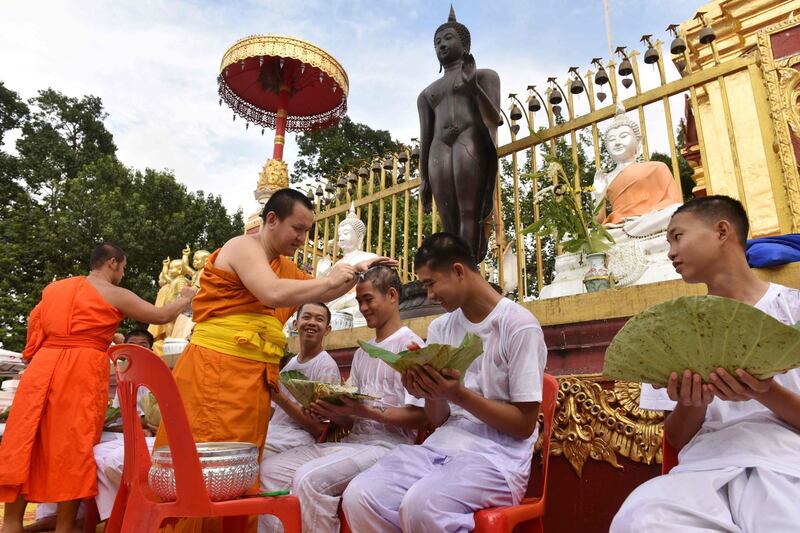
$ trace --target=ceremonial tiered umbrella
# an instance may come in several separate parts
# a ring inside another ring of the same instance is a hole
[[[266,128],[275,130],[273,157],[265,166],[259,181],[259,190],[263,185],[272,190],[288,186],[288,170],[282,158],[286,132],[306,132],[325,128],[335,124],[346,114],[349,83],[343,67],[329,54],[314,44],[293,37],[269,34],[244,38],[236,42],[223,56],[218,81],[220,104],[224,101],[234,112],[234,121],[237,115],[245,120],[248,130],[251,124],[262,128],[262,134]]]

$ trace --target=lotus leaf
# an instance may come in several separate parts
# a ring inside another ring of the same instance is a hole
[[[106,412],[105,418],[104,425],[108,425],[112,422],[120,417],[121,413],[120,408],[108,406]]]
[[[309,380],[302,372],[292,370],[281,372],[280,377],[281,383],[287,388],[294,398],[298,400],[303,407],[307,407],[315,401],[322,400],[337,405],[342,405],[341,397],[346,396],[358,400],[380,400],[371,396],[359,393],[357,387],[343,384],[337,385]]]
[[[640,313],[627,322],[614,338],[606,352],[603,373],[608,378],[665,386],[671,372],[683,372],[686,368],[700,374],[707,383],[709,374],[720,367],[733,374],[740,367],[761,380],[800,366],[800,330],[782,323],[756,308],[735,300],[714,296],[689,296],[658,304]]]
[[[483,353],[483,345],[480,337],[473,333],[468,333],[458,348],[445,344],[430,344],[422,348],[414,350],[406,350],[399,353],[395,353],[365,342],[359,341],[360,346],[369,356],[381,359],[398,372],[402,372],[416,365],[429,365],[439,371],[445,368],[458,370],[463,376],[474,360]]]

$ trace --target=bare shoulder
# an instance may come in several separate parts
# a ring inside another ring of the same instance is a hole
[[[499,74],[495,71],[491,69],[477,69],[477,76],[480,81],[484,81],[496,83],[498,86],[500,83],[500,79]]]
[[[233,264],[235,258],[239,258],[244,255],[250,257],[254,256],[264,255],[263,249],[259,244],[258,239],[250,235],[240,235],[229,240],[221,247],[220,251],[215,260],[214,266],[223,270],[234,271]]]

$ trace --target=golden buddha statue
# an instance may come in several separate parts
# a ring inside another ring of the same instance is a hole
[[[190,277],[192,286],[199,287],[199,281],[206,263],[211,253],[206,250],[199,250],[195,251],[192,260],[192,266],[189,265],[189,257],[191,254],[191,250],[188,245],[182,251],[182,273]]]
[[[182,259],[177,259],[171,260],[168,256],[162,263],[162,270],[159,275],[159,284],[161,287],[157,295],[155,303],[156,307],[162,307],[170,304],[175,301],[178,297],[182,288],[191,282],[189,279],[182,275],[183,263]],[[175,323],[174,321],[169,323],[161,325],[151,324],[148,329],[154,338],[153,351],[161,355],[164,340],[172,335],[172,331]]]

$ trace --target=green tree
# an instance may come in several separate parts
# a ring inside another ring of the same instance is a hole
[[[375,130],[364,124],[353,122],[349,117],[345,117],[335,126],[325,129],[298,135],[297,140],[299,151],[298,158],[294,164],[291,177],[293,182],[312,179],[323,182],[331,178],[336,178],[343,172],[355,167],[377,155],[381,156],[388,152],[399,152],[402,148],[402,144],[392,139],[390,133],[385,130]]]
[[[102,122],[106,116],[100,100],[94,97],[71,98],[49,89],[30,101],[30,110],[25,114],[17,96],[0,85],[0,116],[6,117],[8,108],[22,110],[17,121],[0,121],[0,136],[15,127],[22,129],[16,157],[0,150],[0,180],[4,202],[0,209],[0,343],[8,349],[19,350],[24,346],[27,315],[38,300],[45,285],[53,279],[86,273],[88,254],[93,246],[103,240],[120,244],[130,255],[123,285],[147,300],[154,301],[157,287],[155,282],[165,255],[177,256],[185,245],[212,250],[243,230],[243,219],[241,210],[231,217],[226,212],[220,198],[201,192],[189,192],[171,173],[149,169],[139,172],[125,166],[116,158],[113,137]]]

